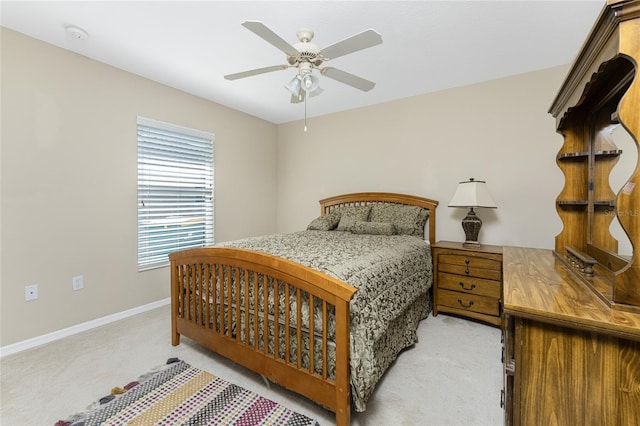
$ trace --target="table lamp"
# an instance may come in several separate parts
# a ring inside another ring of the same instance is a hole
[[[498,208],[488,191],[485,181],[476,181],[473,177],[467,181],[460,182],[453,197],[449,203],[449,207],[465,207],[470,209],[467,215],[462,221],[462,226],[465,233],[466,240],[463,244],[464,247],[480,247],[478,240],[478,235],[482,225],[482,220],[474,213],[474,208]]]

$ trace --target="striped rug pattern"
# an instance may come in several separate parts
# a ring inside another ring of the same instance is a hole
[[[178,359],[170,359],[167,365],[157,371],[144,376],[122,388],[114,388],[111,395],[101,399],[98,407],[56,423],[56,426],[129,425],[225,425],[248,426],[264,425],[293,426],[319,426],[318,422],[248,390],[224,380],[212,374],[194,367]]]

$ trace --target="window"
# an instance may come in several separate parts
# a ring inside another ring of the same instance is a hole
[[[213,195],[214,135],[199,131],[176,126],[144,118],[138,117],[137,127],[138,155],[138,271],[169,265],[168,254],[182,249],[201,247],[213,244],[214,238]]]

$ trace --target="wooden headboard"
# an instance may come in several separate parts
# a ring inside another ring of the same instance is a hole
[[[381,192],[362,192],[360,193],[354,193],[335,196],[320,200],[321,210],[322,215],[329,213],[333,209],[337,207],[348,206],[357,206],[381,203],[389,203],[418,206],[429,210],[428,229],[429,240],[432,245],[436,242],[436,208],[439,202],[431,199],[410,195]]]

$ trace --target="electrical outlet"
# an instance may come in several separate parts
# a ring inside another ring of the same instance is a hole
[[[38,298],[38,284],[33,284],[35,285],[31,285],[25,286],[25,301],[30,301],[39,299]]]
[[[72,279],[72,287],[74,291],[76,291],[82,289],[84,285],[83,280],[83,276],[81,275],[77,276],[74,276]]]

